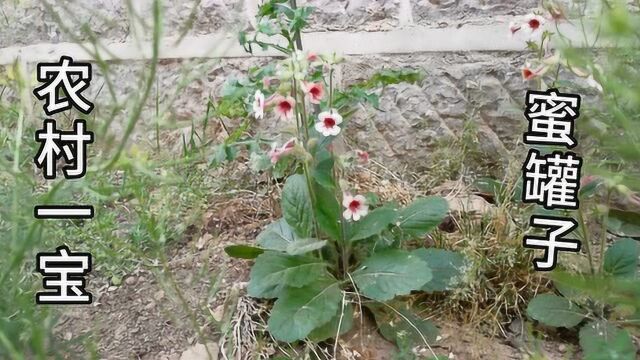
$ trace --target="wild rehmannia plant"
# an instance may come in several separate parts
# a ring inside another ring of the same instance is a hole
[[[407,241],[422,238],[440,224],[448,212],[447,201],[440,197],[422,197],[404,208],[394,203],[377,205],[374,197],[354,193],[343,175],[349,158],[366,164],[369,155],[362,149],[346,156],[338,156],[331,145],[343,131],[355,109],[355,104],[364,102],[378,107],[378,98],[373,90],[381,85],[420,80],[420,73],[413,71],[385,71],[364,82],[339,91],[334,86],[334,69],[343,59],[336,55],[319,55],[302,51],[299,35],[312,9],[308,7],[296,8],[295,2],[272,0],[260,6],[257,19],[258,29],[250,41],[247,34],[241,34],[241,42],[249,52],[253,45],[275,48],[285,55],[276,65],[252,70],[249,81],[235,81],[223,102],[233,103],[233,95],[242,94],[253,119],[260,119],[270,114],[283,128],[290,124],[295,130],[290,139],[281,145],[275,143],[266,154],[252,147],[251,163],[255,170],[272,171],[276,178],[285,178],[281,202],[283,217],[269,225],[257,236],[257,246],[232,246],[225,249],[229,255],[254,260],[247,293],[256,298],[276,299],[268,323],[269,332],[280,341],[291,342],[307,338],[318,341],[334,337],[350,329],[355,312],[353,303],[369,308],[378,321],[383,335],[398,341],[403,334],[426,343],[436,338],[437,328],[404,309],[399,309],[387,303],[396,297],[416,291],[442,291],[447,290],[463,265],[461,256],[452,252],[435,249],[407,249]],[[272,42],[275,37],[284,38],[286,46]],[[230,142],[218,153],[229,154]]]
[[[637,126],[640,92],[638,66],[638,48],[629,45],[640,40],[639,15],[631,12],[623,2],[601,2],[602,11],[597,22],[597,37],[589,41],[583,17],[567,21],[563,5],[554,0],[544,0],[544,10],[526,16],[520,21],[510,24],[509,31],[514,36],[523,36],[535,57],[522,68],[522,78],[539,91],[562,86],[574,94],[597,93],[600,98],[597,110],[592,106],[581,109],[581,119],[578,126],[590,136],[583,136],[583,140],[592,142],[582,149],[582,155],[588,161],[585,170],[597,175],[583,176],[579,193],[581,207],[576,211],[580,229],[575,233],[582,241],[589,265],[575,273],[557,270],[550,275],[556,286],[557,294],[548,293],[537,295],[528,303],[527,312],[530,318],[550,327],[579,328],[578,335],[583,359],[637,359],[637,351],[630,334],[637,334],[640,323],[640,284],[638,268],[640,249],[638,242],[640,213],[616,208],[611,199],[618,198],[637,206],[638,174],[640,151],[637,145],[640,137]],[[562,22],[583,30],[584,43],[574,46],[557,25]],[[596,40],[601,37],[606,41],[614,39],[616,45],[605,50],[595,48]],[[568,44],[559,48],[552,46],[554,38],[557,44]],[[599,236],[599,241],[594,247],[593,236]],[[586,221],[591,215],[596,221]],[[609,238],[616,239],[608,246]],[[560,73],[571,75],[561,78]]]

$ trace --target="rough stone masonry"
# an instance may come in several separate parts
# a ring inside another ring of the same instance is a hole
[[[526,14],[539,5],[537,0],[307,0],[316,10],[304,38],[308,47],[321,50],[336,49],[349,55],[339,74],[341,86],[366,78],[379,69],[409,67],[423,69],[428,74],[423,84],[390,86],[383,93],[380,110],[361,111],[353,120],[348,134],[355,146],[368,150],[375,157],[395,168],[425,169],[431,164],[433,151],[440,144],[460,136],[465,123],[471,121],[477,126],[480,149],[493,158],[500,159],[523,131],[524,124],[520,108],[526,85],[521,79],[519,70],[525,60],[524,46],[509,39],[506,24],[515,17]],[[45,59],[54,60],[62,53],[73,52],[75,58],[91,58],[82,48],[70,43],[99,41],[104,46],[101,53],[109,62],[109,75],[114,84],[113,91],[106,91],[101,70],[95,65],[92,89],[96,98],[98,117],[110,116],[114,100],[125,104],[141,89],[141,74],[146,70],[151,24],[151,0],[93,0],[55,1],[22,0],[2,2],[0,20],[9,25],[0,27],[0,64],[6,65],[18,60],[30,65]],[[148,101],[141,126],[136,134],[138,140],[151,142],[151,120],[158,99],[165,114],[163,121],[175,128],[188,127],[192,120],[204,117],[208,97],[219,95],[224,80],[243,73],[249,66],[265,62],[265,57],[247,57],[231,36],[227,51],[202,50],[221,37],[207,37],[213,34],[228,34],[230,28],[251,27],[258,0],[188,0],[182,1],[164,1],[164,44],[152,100]],[[121,110],[111,126],[115,135],[121,130],[128,110]]]

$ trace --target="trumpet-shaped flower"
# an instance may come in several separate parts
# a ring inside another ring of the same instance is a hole
[[[304,90],[308,97],[310,102],[313,104],[319,104],[324,96],[324,88],[322,84],[323,83],[305,83],[304,86]]]
[[[534,14],[528,14],[525,18],[524,25],[524,29],[530,34],[532,34],[536,32],[542,28],[545,23],[545,20],[542,16]]]
[[[537,69],[533,69],[530,64],[527,63],[521,70],[523,81],[528,81],[540,76],[541,76],[547,71],[548,67],[544,66],[541,66],[541,67]]]
[[[318,54],[314,52],[308,52],[307,55],[307,62],[308,60],[311,64],[312,63],[316,62],[320,60]]]
[[[253,108],[254,117],[257,119],[262,119],[264,115],[265,99],[263,93],[259,90],[258,89],[255,93],[254,97]]]
[[[340,133],[341,129],[338,125],[342,123],[342,116],[338,114],[336,110],[332,109],[332,110],[320,113],[318,117],[318,121],[315,125],[315,129],[324,136],[336,136]]]
[[[271,151],[269,152],[269,156],[272,164],[276,164],[282,156],[289,154],[294,148],[296,143],[296,139],[292,138],[280,147],[277,146],[277,143],[273,143]]]
[[[275,105],[274,110],[279,119],[286,120],[291,120],[294,116],[295,104],[295,100],[290,96],[285,97],[278,94],[271,102]]]
[[[368,206],[366,202],[366,198],[364,196],[360,195],[353,196],[347,193],[343,193],[343,201],[342,203],[345,208],[343,213],[343,217],[348,220],[357,221],[368,214]]]

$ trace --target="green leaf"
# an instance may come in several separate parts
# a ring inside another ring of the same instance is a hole
[[[322,260],[310,257],[296,256],[287,255],[274,252],[265,252],[257,258],[250,272],[250,280],[248,286],[248,294],[253,297],[264,298],[277,298],[285,286],[294,287],[299,287],[307,285],[314,282],[325,274],[327,265]]]
[[[342,223],[341,208],[333,192],[321,186],[317,185],[314,188],[316,196],[314,208],[318,226],[321,232],[325,234],[333,240],[337,241],[342,239],[342,231],[341,227]]]
[[[357,285],[361,293],[370,298],[380,301],[390,300],[397,295],[403,295],[408,294],[413,290],[419,289],[432,279],[431,271],[426,263],[417,256],[403,250],[389,249],[373,255],[365,260],[360,268],[353,273],[353,279]]]
[[[264,253],[264,249],[259,248],[246,245],[232,245],[224,248],[224,251],[230,256],[235,258],[246,259],[254,259],[263,253]]]
[[[293,230],[284,219],[279,219],[265,228],[258,236],[256,240],[257,242],[262,248],[270,250],[287,251],[290,244],[296,241],[297,237]]]
[[[289,244],[286,251],[290,255],[299,255],[314,251],[323,248],[327,243],[327,241],[322,241],[315,239],[312,238],[308,239],[301,239]]]
[[[612,359],[623,360],[627,359],[631,360],[636,359],[636,350],[630,336],[627,332],[612,325],[605,321],[593,321],[582,327],[579,333],[579,339],[580,345],[583,351],[585,360],[599,360]]]
[[[432,344],[435,342],[439,332],[438,328],[430,321],[419,317],[410,309],[404,308],[395,309],[394,311],[380,305],[367,305],[374,315],[375,320],[382,336],[389,341],[396,343],[397,346],[408,345],[412,347],[428,344]]]
[[[572,327],[578,324],[585,318],[586,312],[581,308],[562,297],[549,294],[543,294],[537,296],[530,301],[527,308],[527,314],[532,318],[546,325],[556,327]]]
[[[423,236],[438,226],[446,216],[448,211],[448,203],[443,197],[426,197],[417,199],[411,204],[400,211],[399,218],[399,227],[405,232],[413,236],[418,237]]]
[[[332,191],[335,187],[333,176],[334,159],[331,155],[331,153],[323,149],[318,151],[316,157],[318,158],[318,162],[313,170],[312,175],[315,181],[320,185]]]
[[[282,209],[286,222],[293,227],[297,235],[304,238],[311,236],[313,225],[313,213],[311,200],[305,176],[300,174],[295,174],[288,178],[284,186],[282,196]]]
[[[299,288],[286,288],[274,305],[268,324],[269,331],[277,340],[288,342],[304,339],[315,329],[329,322],[334,317],[342,302],[342,293],[338,283],[333,279],[324,279]]]
[[[337,334],[342,335],[349,331],[353,327],[354,308],[352,304],[345,304],[344,309],[340,308],[334,317],[327,323],[313,330],[308,337],[311,341],[318,343],[331,338],[335,338]],[[340,326],[340,330],[338,333],[338,326]]]
[[[637,241],[627,238],[617,240],[614,244],[609,247],[605,253],[603,267],[606,272],[615,276],[628,277],[632,277],[637,273],[638,261],[638,257],[640,254],[640,247]]]
[[[464,257],[460,253],[439,249],[430,248],[428,249],[423,248],[412,251],[419,257],[428,265],[432,272],[432,279],[422,287],[422,290],[429,292],[450,290],[456,285],[456,281],[462,275],[462,270],[465,265]]]
[[[366,216],[352,226],[352,235],[350,239],[351,241],[355,241],[371,237],[380,233],[384,230],[388,228],[389,225],[395,222],[398,217],[398,212],[396,209],[389,207],[381,207],[372,211]]]
[[[619,236],[636,237],[640,237],[640,213],[615,209],[610,209],[607,221],[608,230]]]

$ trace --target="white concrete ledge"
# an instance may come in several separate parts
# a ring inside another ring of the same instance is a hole
[[[347,55],[397,54],[433,52],[499,51],[524,51],[526,47],[524,41],[508,37],[508,22],[500,22],[489,25],[469,25],[456,28],[451,27],[443,28],[409,27],[390,31],[370,32],[316,32],[303,34],[303,42],[306,48],[319,52],[335,52]],[[239,44],[235,34],[219,33],[206,35],[185,37],[180,43],[176,44],[176,38],[165,38],[160,42],[159,59],[222,58],[250,57]],[[44,43],[27,46],[19,46],[0,49],[0,65],[10,64],[18,60],[29,63],[56,60],[62,55],[68,55],[77,60],[89,61],[94,59],[93,55],[85,50],[82,45],[71,43],[50,44]],[[99,55],[104,60],[143,60],[151,58],[151,42],[131,42],[103,44],[99,46]],[[584,44],[583,35],[580,30],[569,24],[563,24],[560,28],[563,34],[573,41],[574,45]],[[255,48],[254,56],[272,56],[279,54],[274,51],[263,51]],[[83,44],[91,52],[95,51],[94,44]]]

